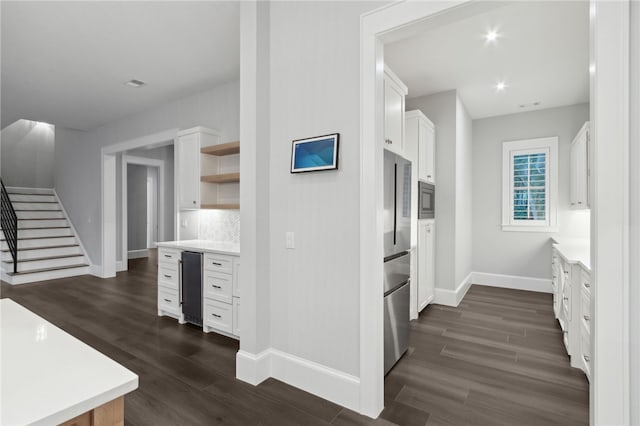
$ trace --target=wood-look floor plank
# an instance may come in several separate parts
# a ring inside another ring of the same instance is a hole
[[[174,319],[157,316],[157,253],[152,250],[152,258],[129,260],[129,270],[107,280],[86,276],[15,286],[2,283],[0,297],[10,297],[138,374],[141,387],[125,397],[125,426],[200,425],[425,425],[429,426],[500,425],[583,425],[588,423],[588,383],[582,372],[570,367],[558,325],[553,316],[551,295],[546,294],[473,285],[458,307],[430,305],[411,326],[409,351],[385,378],[385,408],[378,419],[374,420],[273,379],[254,387],[235,379],[235,358],[239,346],[237,341],[214,333],[204,334],[197,326],[178,324]]]

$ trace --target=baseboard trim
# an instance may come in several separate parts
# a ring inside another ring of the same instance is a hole
[[[472,278],[474,273],[470,272],[461,283],[457,286],[455,290],[450,290],[438,288],[435,288],[435,295],[433,303],[438,304],[455,307],[459,305],[460,301],[463,299],[470,287],[473,282]]]
[[[238,351],[236,358],[236,377],[240,380],[256,385],[271,377],[357,412],[360,412],[360,381],[358,377],[331,368],[275,349],[270,348],[255,355],[242,350]]]
[[[257,354],[253,354],[242,350],[238,351],[236,355],[236,378],[240,380],[256,386],[271,376],[271,354],[269,348]]]
[[[100,265],[90,265],[89,269],[89,273],[90,275],[95,276],[99,278],[104,278],[102,274],[102,266]]]
[[[551,280],[522,276],[517,276],[477,272],[473,272],[473,284],[485,286],[497,287],[538,292],[547,293],[553,293]]]
[[[124,262],[122,261],[116,261],[116,272],[121,272],[127,270],[124,267]]]
[[[128,259],[132,259],[149,257],[149,250],[147,249],[139,249],[135,250],[129,250],[127,255]],[[117,263],[116,265],[116,270],[118,270]]]

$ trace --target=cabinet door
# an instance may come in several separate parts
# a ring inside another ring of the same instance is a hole
[[[385,148],[398,154],[403,154],[404,106],[404,95],[391,80],[385,79],[384,89],[385,123]]]
[[[427,124],[429,123],[421,122],[420,125],[420,162],[419,166],[420,170],[420,174],[419,179],[435,184],[435,129]]]
[[[570,172],[571,184],[570,188],[571,198],[571,207],[577,209],[585,209],[589,207],[588,192],[588,127],[584,126],[571,144],[571,168]]]
[[[200,206],[200,146],[199,135],[194,133],[183,136],[178,139],[177,147],[178,151],[177,161],[178,173],[178,186],[179,208],[183,210],[188,209],[198,209]]]
[[[422,311],[433,298],[434,292],[435,277],[434,268],[435,264],[434,239],[434,229],[433,222],[419,221],[418,246],[418,310]]]

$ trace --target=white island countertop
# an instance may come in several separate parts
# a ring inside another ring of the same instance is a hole
[[[10,299],[0,299],[1,390],[0,401],[0,425],[53,425],[62,423],[135,390],[138,386],[138,376],[129,370]]]
[[[589,271],[591,271],[590,252],[590,239],[553,237],[551,242],[554,246],[569,263],[578,263],[580,264]]]
[[[179,241],[157,242],[157,247],[163,247],[172,248],[180,250],[188,250],[233,255],[237,256],[240,255],[240,245],[236,243],[211,241],[207,240],[183,240]]]

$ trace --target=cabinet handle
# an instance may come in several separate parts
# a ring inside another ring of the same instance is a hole
[[[221,289],[221,286],[211,284],[213,285],[211,286],[217,289]]]
[[[569,299],[569,297],[565,297],[567,296],[563,297],[563,300],[568,301]]]
[[[555,275],[551,278],[555,279],[558,277]]]
[[[582,204],[582,202],[578,202],[578,204]]]
[[[583,317],[586,321],[590,321],[590,316],[586,315],[583,316]]]
[[[433,177],[431,175],[427,175],[428,179],[429,178]]]
[[[572,204],[572,206],[576,204],[574,203],[570,203],[571,206]]]
[[[171,256],[173,255],[169,255],[165,254],[164,257],[169,258],[173,257]]]
[[[217,314],[213,313],[211,315],[217,318],[221,318],[221,316]]]
[[[394,142],[390,139],[386,139],[385,142],[387,144],[391,144]]]
[[[583,284],[585,288],[590,288],[590,283],[584,282]]]
[[[562,334],[568,334],[568,331],[566,330],[562,332],[564,333]]]
[[[213,262],[212,263],[213,265],[218,266],[222,266],[222,264],[221,263]]]
[[[586,355],[583,355],[584,360],[587,362],[588,362],[590,361],[590,357]]]
[[[164,301],[169,303],[173,302],[169,299],[166,299],[165,297]]]
[[[172,278],[172,276],[170,275],[165,274],[164,277],[167,278]]]

